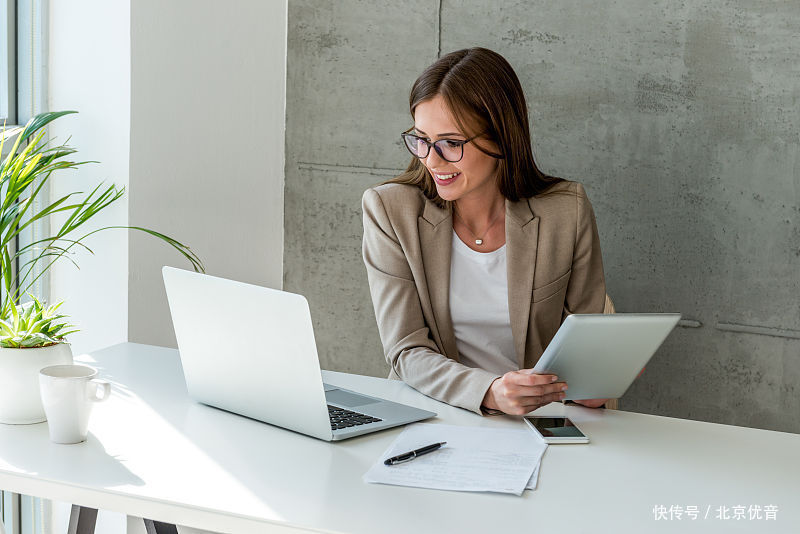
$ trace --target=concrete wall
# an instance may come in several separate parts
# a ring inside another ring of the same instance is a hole
[[[284,285],[286,289],[306,294],[311,302],[323,367],[383,376],[388,370],[383,360],[360,253],[361,228],[360,195],[365,188],[402,171],[409,158],[397,139],[408,126],[407,95],[414,78],[440,54],[470,46],[485,46],[503,54],[518,72],[528,96],[535,153],[544,171],[585,183],[598,218],[609,291],[621,312],[679,311],[688,322],[674,332],[620,404],[628,410],[788,431],[800,432],[800,297],[800,77],[800,4],[785,2],[618,2],[601,9],[582,2],[422,0],[385,4],[347,0],[332,3],[298,0],[289,5]]]
[[[432,2],[384,3],[377,10],[372,2],[338,2],[292,1],[289,6],[287,85],[284,287],[302,293],[309,299],[322,368],[374,375],[387,376],[360,251],[362,232],[360,198],[365,189],[396,174],[407,162],[398,134],[410,125],[407,110],[408,89],[422,66],[436,59],[437,23],[428,10]],[[408,40],[408,28],[414,28],[415,38]]]
[[[153,228],[188,244],[201,258],[210,274],[273,287],[281,286],[282,247],[286,36],[286,0],[251,0],[232,3],[186,0],[166,2],[144,0],[131,3],[131,47],[130,224]],[[130,237],[129,304],[129,341],[176,346],[161,276],[162,265],[191,268],[176,251],[149,236],[133,231]]]

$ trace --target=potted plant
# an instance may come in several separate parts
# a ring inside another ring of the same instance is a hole
[[[72,162],[67,158],[77,151],[65,144],[52,145],[45,137],[44,126],[58,118],[75,111],[42,113],[32,118],[24,127],[4,129],[0,143],[0,156],[6,142],[16,138],[8,155],[0,161],[0,261],[2,293],[0,297],[0,424],[26,424],[44,421],[45,417],[38,389],[38,371],[45,366],[72,362],[72,353],[65,336],[75,331],[66,321],[66,316],[58,313],[61,303],[48,306],[29,293],[36,281],[58,261],[66,258],[75,263],[68,255],[77,247],[92,252],[84,243],[85,239],[97,232],[113,228],[132,229],[144,232],[164,241],[180,252],[191,264],[195,271],[203,271],[202,263],[190,248],[163,234],[142,227],[110,226],[82,233],[88,220],[124,196],[125,189],[100,184],[89,193],[74,192],[52,201],[46,197],[46,185],[56,171],[71,169],[91,162]],[[57,214],[65,220],[51,230],[48,236],[18,248],[16,239],[25,228]],[[35,199],[44,199],[44,207],[34,213],[33,208]]]

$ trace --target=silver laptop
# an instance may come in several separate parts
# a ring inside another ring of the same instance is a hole
[[[162,272],[189,395],[200,402],[324,440],[340,440],[433,417],[435,413],[323,384],[308,303],[304,296],[164,266]]]

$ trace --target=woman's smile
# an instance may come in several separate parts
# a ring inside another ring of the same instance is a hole
[[[457,178],[461,176],[461,171],[456,171],[448,173],[440,173],[435,171],[431,171],[431,175],[432,174],[437,185],[442,186],[446,186],[451,184],[458,179]]]

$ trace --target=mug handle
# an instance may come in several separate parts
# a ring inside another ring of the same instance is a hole
[[[110,383],[104,380],[96,379],[92,379],[88,382],[95,384],[95,388],[94,393],[88,396],[89,400],[96,402],[100,402],[104,401],[108,399],[110,395],[111,389]],[[103,396],[98,396],[98,392],[101,388],[103,392]]]

